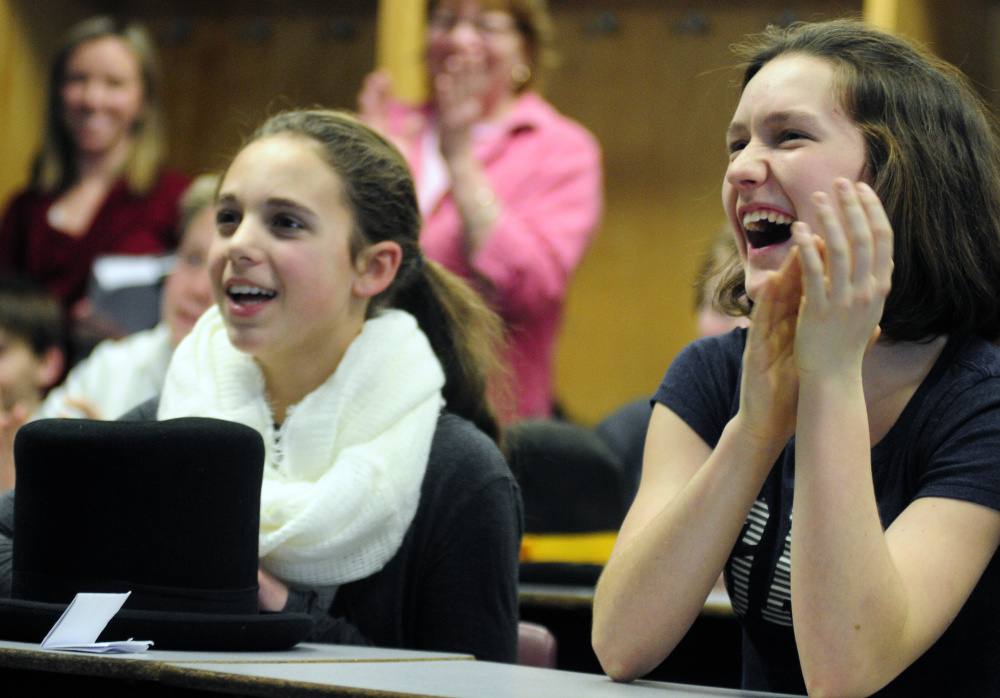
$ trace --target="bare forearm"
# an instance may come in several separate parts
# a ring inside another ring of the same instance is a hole
[[[793,623],[806,685],[821,692],[828,689],[838,693],[868,695],[896,675],[894,655],[906,618],[905,590],[890,556],[877,507],[871,473],[869,425],[860,376],[853,379],[800,379],[793,529],[791,550]]]
[[[752,440],[735,419],[726,427],[715,450],[676,496],[641,530],[614,550],[595,592],[593,638],[594,647],[605,671],[615,680],[627,681],[639,678],[657,666],[678,644],[699,614],[730,553],[750,509],[781,447]]]

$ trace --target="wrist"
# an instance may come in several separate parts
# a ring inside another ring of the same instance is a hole
[[[474,229],[479,230],[487,229],[491,227],[500,214],[500,208],[493,190],[487,185],[476,188],[473,198],[474,205],[471,214],[466,222]]]
[[[726,427],[726,431],[732,430],[733,442],[748,464],[757,464],[768,473],[791,438],[794,434],[794,421],[788,429],[776,425],[760,424],[746,417],[741,409]]]

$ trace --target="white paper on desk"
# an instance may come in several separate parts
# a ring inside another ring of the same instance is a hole
[[[65,649],[103,653],[132,653],[145,651],[153,641],[135,641],[130,638],[128,640],[99,643],[95,641],[111,619],[120,609],[131,592],[119,594],[89,593],[78,593],[42,641],[41,647],[48,649]]]

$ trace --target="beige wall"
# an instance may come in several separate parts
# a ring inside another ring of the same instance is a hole
[[[591,129],[603,144],[606,168],[606,211],[601,231],[572,284],[558,356],[557,385],[559,397],[570,416],[591,424],[628,399],[653,392],[673,356],[695,336],[691,282],[700,253],[722,223],[719,186],[725,165],[723,134],[736,98],[729,46],[745,34],[792,15],[803,20],[861,13],[862,0],[759,1],[710,0],[694,3],[677,0],[549,0],[556,21],[561,64],[546,92],[556,106]],[[97,9],[126,8],[131,15],[145,19],[156,32],[167,70],[166,92],[173,164],[191,172],[220,167],[241,140],[265,114],[285,107],[317,105],[352,108],[362,78],[375,64],[376,3],[353,0],[301,0],[294,2],[135,0],[128,2],[71,2],[67,0],[0,0],[0,197],[22,184],[41,128],[42,76],[54,43],[71,22]],[[926,3],[930,44],[988,88],[996,85],[1000,53],[995,40],[1000,12],[990,0],[974,0],[959,14],[950,3]],[[606,35],[593,29],[606,11],[613,8],[619,29]],[[704,33],[683,33],[695,6],[707,21]]]

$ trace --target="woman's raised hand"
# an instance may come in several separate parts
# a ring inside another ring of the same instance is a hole
[[[878,335],[878,326],[891,285],[893,244],[893,233],[887,216],[877,196],[867,184],[851,182],[842,178],[834,182],[834,198],[821,192],[813,195],[823,229],[820,237],[803,222],[793,224],[793,235],[799,254],[802,279],[802,297],[795,342],[795,358],[800,378],[806,375],[841,375],[845,370],[860,376],[861,359]]]
[[[392,88],[392,77],[388,69],[382,68],[369,74],[364,81],[358,98],[359,118],[386,138],[409,160],[415,146],[417,135],[423,127],[424,119],[420,114],[414,113],[408,115],[394,128],[391,122]]]
[[[473,52],[468,55],[455,54],[446,59],[443,72],[436,76],[433,86],[439,122],[441,154],[447,159],[455,155],[472,153],[472,129],[485,113],[483,101],[489,82],[484,55],[480,52]]]
[[[755,303],[744,353],[740,400],[740,415],[744,428],[762,442],[784,443],[794,434],[798,389],[798,380],[795,362],[796,327],[802,291],[799,252],[794,248],[777,272],[772,272],[763,285]]]

